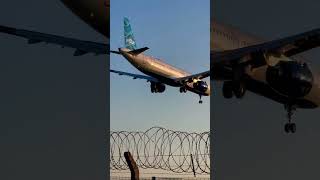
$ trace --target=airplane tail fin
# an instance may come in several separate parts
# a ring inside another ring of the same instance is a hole
[[[136,44],[133,33],[131,27],[128,17],[127,19],[125,16],[124,21],[124,33],[125,43],[125,47],[131,50],[133,50],[137,49]]]

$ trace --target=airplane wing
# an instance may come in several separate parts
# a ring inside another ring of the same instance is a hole
[[[76,49],[75,53],[74,51],[74,56],[80,56],[89,53],[93,53],[97,55],[104,54],[109,54],[109,44],[98,43],[94,42],[86,41],[75,39],[59,36],[42,33],[38,32],[19,29],[4,26],[0,26],[0,32],[17,36],[27,39],[29,44],[33,44],[42,42],[56,44],[60,45],[63,47],[68,47]]]
[[[226,65],[236,63],[234,64],[241,63],[242,59],[246,59],[245,63],[252,63],[258,66],[263,65],[267,62],[261,62],[261,57],[266,54],[278,54],[276,55],[282,54],[289,57],[316,47],[320,46],[320,29],[316,29],[307,32],[280,39],[267,42],[259,44],[233,50],[229,50],[220,52],[211,52],[211,65]],[[260,62],[257,62],[258,59]]]
[[[184,77],[175,79],[175,81],[181,83],[181,84],[185,84],[187,82],[191,82],[195,79],[202,79],[207,77],[210,76],[210,71],[211,70],[200,73]]]
[[[144,79],[151,82],[159,82],[159,80],[155,78],[148,76],[136,74],[129,73],[115,70],[110,69],[110,72],[115,73],[119,75],[123,75],[133,77],[133,79]]]

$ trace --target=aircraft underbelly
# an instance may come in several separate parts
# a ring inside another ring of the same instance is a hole
[[[135,60],[135,66],[144,72],[148,72],[150,74],[155,75],[166,78],[171,79],[180,78],[189,75],[189,74],[184,72],[180,72],[180,70],[177,70],[173,67],[169,65],[162,63],[160,63],[156,61],[151,59],[147,56],[145,56]]]
[[[175,78],[176,77],[171,75],[173,74],[169,72],[165,69],[163,68],[160,68],[151,64],[150,61],[146,60],[146,57],[142,56],[131,57],[125,56],[126,59],[136,68],[143,73],[150,76],[160,80],[162,82],[169,85],[174,86],[178,86],[180,85],[171,80]]]
[[[172,86],[179,86],[179,84],[178,84],[173,81],[172,80],[176,78],[183,77],[180,73],[175,72],[169,69],[162,67],[153,66],[148,64],[149,65],[145,65],[142,70],[149,75],[157,78],[163,80],[161,81],[165,81],[164,83],[170,84]]]
[[[97,31],[102,34],[106,37],[110,38],[110,0],[60,0],[70,9],[71,9],[74,14],[75,14],[88,24]]]

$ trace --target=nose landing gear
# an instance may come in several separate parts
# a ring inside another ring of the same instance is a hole
[[[200,95],[198,96],[200,97],[199,104],[202,104],[203,102],[201,99],[202,96]]]
[[[285,105],[285,108],[287,112],[288,123],[286,123],[284,129],[286,133],[291,133],[289,132],[295,133],[296,131],[296,124],[291,122],[294,109],[295,110],[297,109],[292,105],[288,104],[290,105]]]

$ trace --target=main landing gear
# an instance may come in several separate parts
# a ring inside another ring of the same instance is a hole
[[[179,91],[180,89],[180,93],[186,93],[187,91],[186,87],[180,87]]]
[[[296,124],[291,122],[294,109],[295,110],[297,109],[292,105],[285,105],[285,108],[287,112],[288,123],[285,124],[284,128],[286,133],[291,133],[289,132],[295,133],[296,131]]]
[[[223,90],[223,96],[227,99],[229,99],[233,97],[234,94],[237,98],[242,98],[245,94],[246,90],[245,83],[240,81],[227,81],[225,82],[224,82],[222,90]]]

